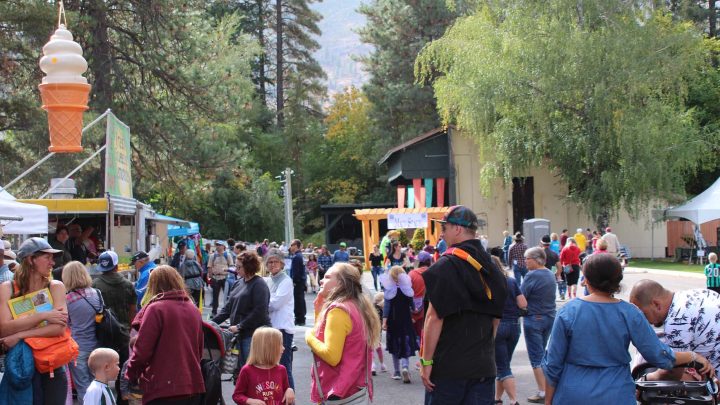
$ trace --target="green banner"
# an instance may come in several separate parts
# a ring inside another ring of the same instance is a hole
[[[133,198],[132,188],[131,167],[131,161],[132,153],[130,143],[130,131],[129,127],[119,120],[114,114],[110,113],[107,119],[107,130],[105,184],[105,191],[113,196],[129,198]]]

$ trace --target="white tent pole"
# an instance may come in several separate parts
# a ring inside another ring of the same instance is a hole
[[[16,183],[38,167],[47,160],[51,157],[55,155],[55,152],[50,152],[50,153],[37,162],[32,166],[24,172],[4,186],[0,186],[0,191],[5,190]],[[86,126],[82,129],[81,133],[83,134],[92,127],[100,121],[112,111],[108,108],[107,110]]]

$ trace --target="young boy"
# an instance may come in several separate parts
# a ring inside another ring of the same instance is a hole
[[[707,289],[720,293],[720,265],[716,262],[718,261],[718,257],[716,253],[709,253],[708,258],[709,264],[705,268],[705,273],[707,281],[706,283]]]
[[[118,353],[111,349],[107,348],[99,348],[90,353],[88,360],[88,365],[95,378],[88,388],[83,400],[83,405],[111,405],[116,404],[116,400],[107,383],[112,382],[116,380],[120,370]]]

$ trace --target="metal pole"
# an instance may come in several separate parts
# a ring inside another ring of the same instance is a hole
[[[0,186],[0,191],[5,190],[23,178],[28,174],[34,170],[51,157],[55,155],[55,152],[50,152],[50,153],[37,162],[32,166],[24,172],[4,186]],[[112,111],[108,108],[107,110],[82,129],[81,134],[83,134],[93,126],[96,124]]]
[[[69,173],[59,182],[52,186],[49,190],[39,197],[39,199],[43,199],[49,194],[61,185],[74,174],[78,171],[91,160],[95,157],[100,153],[106,149],[107,145],[103,145],[102,147],[95,152],[84,161],[78,166]]]
[[[292,201],[292,194],[291,177],[293,172],[290,168],[286,168],[285,172],[286,184],[286,204],[288,236],[287,241],[288,245],[294,238],[293,214]]]

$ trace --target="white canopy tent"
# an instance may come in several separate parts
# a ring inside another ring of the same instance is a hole
[[[700,194],[680,206],[671,208],[665,210],[664,215],[666,219],[679,218],[684,218],[694,223],[694,235],[698,252],[698,257],[702,264],[702,257],[707,244],[700,230],[700,225],[713,220],[720,219],[720,177],[710,187]],[[692,253],[688,261],[692,262]]]
[[[48,234],[48,209],[43,206],[18,202],[8,193],[3,190],[0,193],[0,225],[4,234],[17,234],[21,235],[36,234]],[[2,220],[3,217],[16,218],[13,220]],[[23,219],[17,221],[18,217]]]
[[[720,178],[713,185],[703,192],[680,206],[671,208],[665,210],[665,218],[684,218],[691,221],[697,225],[699,225],[713,220],[720,219]]]

